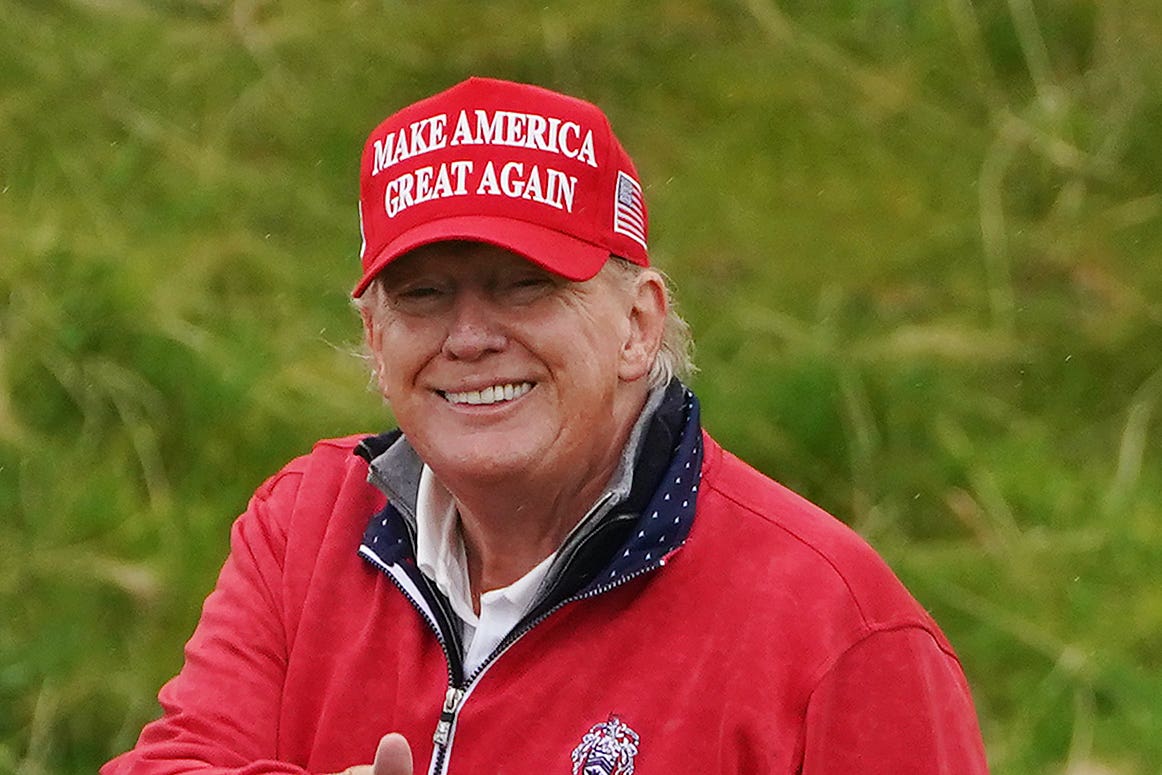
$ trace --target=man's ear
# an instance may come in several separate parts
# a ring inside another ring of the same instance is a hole
[[[651,269],[645,269],[635,278],[630,311],[628,336],[622,347],[619,363],[619,377],[624,381],[634,381],[648,375],[661,346],[667,313],[667,296],[664,281],[660,274]]]

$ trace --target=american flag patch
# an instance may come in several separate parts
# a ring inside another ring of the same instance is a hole
[[[639,243],[643,248],[647,248],[644,203],[642,190],[638,182],[624,172],[619,171],[618,175],[613,226],[614,231],[629,237]]]

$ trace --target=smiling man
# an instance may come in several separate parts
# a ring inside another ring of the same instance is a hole
[[[841,523],[725,452],[700,426],[698,401],[682,381],[691,372],[688,335],[647,252],[647,217],[639,176],[601,111],[589,103],[532,86],[475,78],[396,113],[371,132],[361,162],[362,275],[355,290],[378,383],[399,428],[378,436],[323,441],[262,486],[233,529],[231,553],[187,649],[184,669],[160,691],[164,716],[144,729],[136,748],[107,764],[102,773],[347,773],[352,775],[584,773],[590,775],[710,773],[804,775],[985,773],[986,764],[969,690],[954,652],[934,622],[868,546]]]

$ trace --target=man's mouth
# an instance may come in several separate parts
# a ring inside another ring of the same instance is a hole
[[[459,392],[442,392],[443,397],[452,404],[482,405],[489,405],[512,400],[528,393],[533,387],[533,383],[526,382],[493,385],[479,390]]]

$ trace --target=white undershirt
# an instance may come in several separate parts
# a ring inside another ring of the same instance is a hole
[[[460,520],[451,494],[437,479],[429,467],[424,465],[421,473],[416,503],[417,535],[416,559],[419,568],[449,601],[453,611],[461,622],[465,674],[471,675],[529,610],[556,554],[550,555],[521,578],[506,587],[483,592],[480,597],[480,615],[474,611]]]

